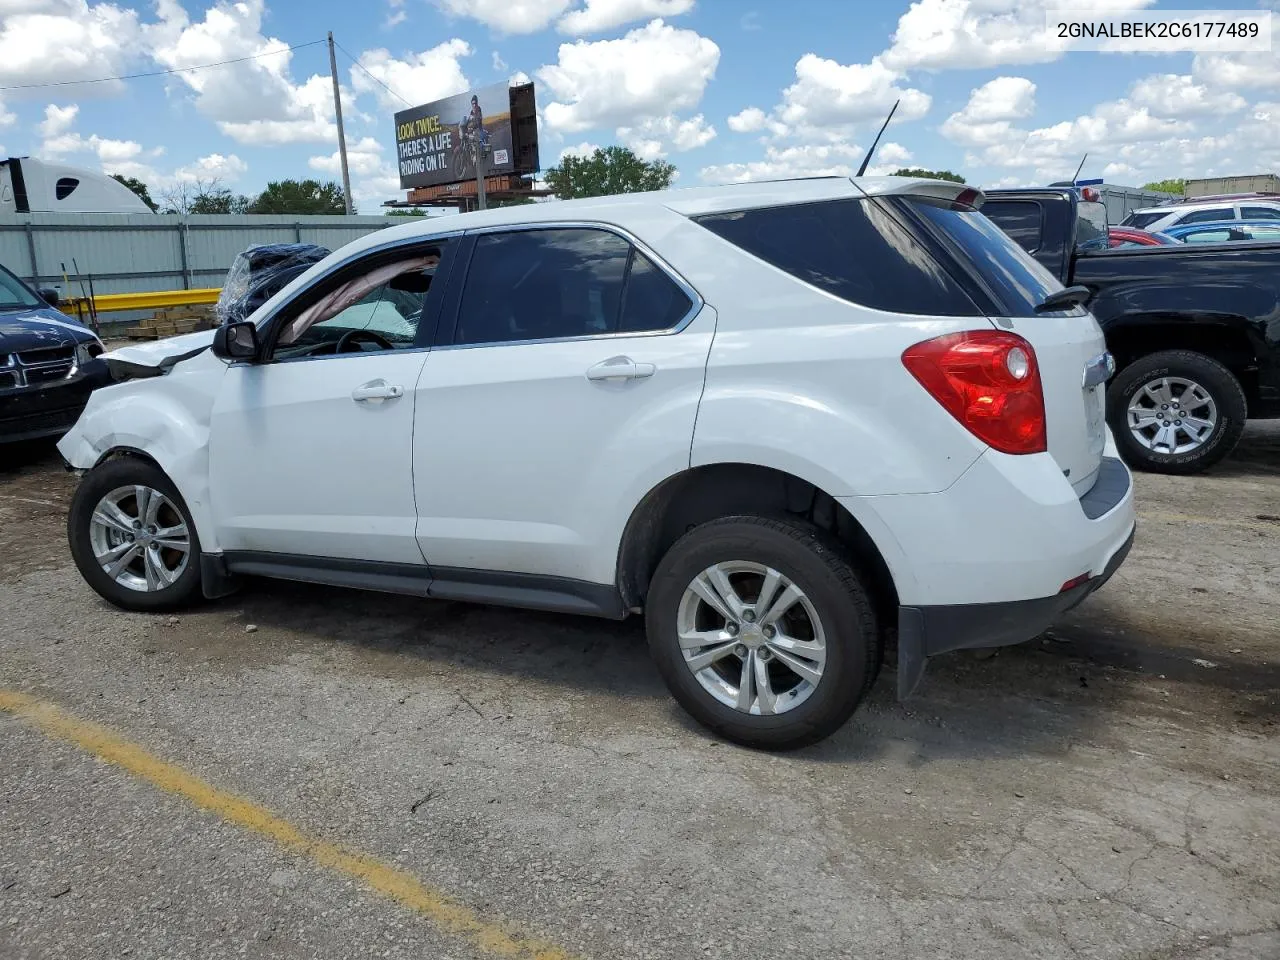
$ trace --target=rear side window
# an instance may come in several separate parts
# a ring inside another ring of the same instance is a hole
[[[1122,222],[1123,225],[1139,228],[1145,228],[1156,221],[1161,219],[1169,214],[1166,212],[1158,212],[1131,212]]]
[[[1280,220],[1280,209],[1272,207],[1249,206],[1241,207],[1241,219],[1266,220]]]
[[[689,312],[694,302],[669,276],[621,236],[605,230],[585,228],[555,228],[478,235],[465,282],[454,343],[464,345],[588,337],[621,332],[661,331],[675,327]]]
[[[1024,249],[1032,254],[1039,249],[1042,234],[1043,208],[1039,202],[1024,200],[1020,201],[990,200],[983,205],[983,213],[997,225]]]
[[[1176,221],[1179,224],[1187,224],[1234,219],[1234,208],[1213,208],[1193,211],[1188,213]]]
[[[1062,288],[1057,279],[1022,249],[992,221],[975,209],[927,197],[909,197],[904,203],[913,212],[929,224],[930,228],[950,241],[957,256],[967,264],[993,298],[1001,315],[1011,317],[1035,316],[1035,307],[1049,294]],[[1083,313],[1083,308],[1075,307],[1066,312]]]
[[[844,300],[875,309],[905,314],[939,316],[979,316],[982,312],[930,252],[886,206],[863,200],[845,199],[697,217],[700,224],[741,249],[794,276]]]

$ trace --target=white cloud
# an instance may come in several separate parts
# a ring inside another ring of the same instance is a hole
[[[684,14],[693,8],[695,0],[585,0],[585,7],[567,13],[558,21],[557,28],[563,33],[579,36],[607,31],[626,23],[657,17],[668,17]]]
[[[384,167],[390,170],[390,165],[383,159],[383,145],[377,140],[371,137],[364,137],[357,142],[348,146],[348,165],[349,173],[354,176],[375,176],[384,172]],[[311,169],[326,173],[338,178],[341,174],[341,163],[339,151],[335,151],[331,154],[309,157],[308,164]]]
[[[701,169],[700,176],[705,181],[711,183],[744,182],[754,180],[809,176],[852,176],[866,151],[852,144],[837,143],[800,145],[783,148],[771,145],[766,148],[764,160],[745,163],[733,163],[708,166]]]
[[[1231,54],[1199,54],[1193,59],[1192,73],[1196,80],[1221,88],[1242,89],[1280,88],[1280,44],[1271,52],[1262,52]]]
[[[565,147],[560,153],[558,161],[563,161],[566,156],[573,156],[583,158],[592,156],[596,150],[600,149],[599,145],[583,141],[579,144]]]
[[[78,153],[94,153],[103,164],[115,164],[135,159],[143,153],[143,146],[135,141],[104,138],[96,134],[85,137],[75,132],[65,131],[45,140],[41,145],[40,152],[45,155],[56,156]]]
[[[846,65],[806,52],[795,66],[796,81],[782,92],[782,101],[775,110],[776,119],[804,138],[840,139],[848,135],[850,126],[858,122],[883,119],[896,100],[901,102],[894,122],[916,120],[928,111],[932,99],[920,90],[896,86],[900,76],[875,57],[870,63]]]
[[[739,133],[746,133],[755,132],[763,129],[766,123],[767,115],[759,108],[751,106],[727,118],[727,124],[731,131]]]
[[[193,163],[177,167],[173,174],[173,178],[179,181],[202,181],[217,180],[221,182],[238,180],[248,169],[248,165],[235,154],[223,155],[218,152],[199,158]]]
[[[893,142],[881,144],[877,149],[874,157],[883,167],[898,168],[910,162],[913,158],[913,154],[900,144]]]
[[[1120,12],[1150,7],[1156,0],[1077,0],[1069,4],[1059,0],[916,0],[900,18],[890,46],[881,56],[885,64],[893,70],[925,69],[988,68],[1002,65],[1039,63],[1057,60],[1069,47],[1070,41],[1057,38],[1056,34],[1046,29],[1046,9],[1069,7],[1073,13]]]
[[[260,32],[265,11],[265,0],[238,0],[234,4],[221,0],[204,12],[204,19],[193,23],[176,0],[157,0],[160,21],[144,29],[155,61],[174,69],[241,57],[262,57],[217,68],[183,72],[176,75],[194,94],[197,110],[216,123],[221,132],[242,143],[267,144],[332,141],[336,138],[330,77],[316,73],[299,85],[292,80],[289,67],[293,55],[282,40],[266,37]],[[352,96],[348,90],[343,103]]]
[[[969,99],[964,108],[948,117],[941,127],[939,132],[954,142],[971,147],[979,147],[1011,142],[1026,136],[1026,132],[1015,129],[1011,121],[1026,118],[1035,110],[1036,85],[1023,77],[999,77],[971,91]]]
[[[0,85],[27,84],[108,77],[127,72],[126,67],[142,50],[142,32],[136,12],[110,3],[91,4],[83,0],[47,0],[43,2],[7,2],[0,25]],[[98,84],[90,88],[99,93],[105,86],[119,90],[120,84]]]
[[[509,86],[517,86],[529,83],[531,79],[524,71],[516,71],[508,80]]]
[[[74,123],[79,111],[79,106],[74,104],[62,107],[50,103],[45,109],[45,120],[40,124],[39,129],[40,134],[47,139],[56,137],[69,130]]]
[[[1190,75],[1159,74],[1146,77],[1135,83],[1130,93],[1131,101],[1150,110],[1154,115],[1162,117],[1181,117],[1203,115],[1217,115],[1242,109],[1247,105],[1244,98],[1230,91],[1212,91],[1205,85],[1196,83]]]
[[[685,120],[672,115],[655,118],[647,118],[633,127],[619,127],[616,131],[616,136],[646,161],[664,157],[669,150],[686,151],[703,146],[716,136],[715,128],[706,123],[702,113]]]
[[[502,33],[513,34],[533,33],[544,29],[570,6],[571,0],[434,0],[437,7],[448,15],[474,19]]]
[[[508,70],[508,65],[503,59],[498,51],[494,49],[491,56],[492,68],[495,73],[500,73]]]
[[[465,91],[470,86],[459,61],[473,52],[470,44],[458,38],[453,38],[432,48],[410,55],[405,59],[396,58],[386,49],[365,50],[359,57],[359,62],[380,84],[358,69],[351,68],[352,85],[357,94],[372,93],[384,109],[399,110],[406,107],[403,97],[411,104],[425,103]],[[392,95],[382,84],[399,95]]]
[[[537,77],[554,99],[542,109],[547,126],[553,131],[571,133],[606,125],[625,125],[697,106],[719,63],[720,51],[715,43],[693,31],[673,28],[656,19],[618,39],[561,44],[557,63],[539,68]]]

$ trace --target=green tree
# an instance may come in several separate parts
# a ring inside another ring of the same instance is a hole
[[[420,208],[390,208],[385,211],[385,216],[398,217],[427,217],[428,215],[426,211]]]
[[[943,180],[962,184],[966,182],[963,177],[948,170],[942,170],[936,171],[923,168],[900,168],[891,175],[895,176]]]
[[[1173,194],[1180,197],[1183,196],[1185,189],[1185,179],[1165,179],[1144,184],[1142,189]]]
[[[644,161],[628,148],[611,146],[595,150],[590,157],[565,156],[558,165],[546,171],[545,177],[548,187],[561,199],[569,199],[666,189],[675,178],[675,169],[671,164],[661,161]]]
[[[247,196],[234,194],[226,188],[214,188],[193,198],[188,208],[187,212],[191,214],[242,214],[247,212],[251,201]]]
[[[258,214],[345,214],[345,200],[342,187],[333,181],[324,183],[311,179],[301,181],[287,180],[269,182],[265,190],[250,204],[248,212]]]
[[[136,195],[154,212],[158,209],[157,203],[151,198],[147,185],[137,178],[131,177],[127,177],[117,174],[112,174],[112,178],[131,190]]]

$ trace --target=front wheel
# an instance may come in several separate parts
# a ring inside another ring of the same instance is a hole
[[[120,608],[137,611],[171,610],[188,604],[200,596],[199,541],[187,507],[169,478],[154,463],[126,456],[92,468],[74,493],[68,518],[68,538],[72,556],[84,579],[99,595]]]
[[[1246,397],[1238,381],[1226,367],[1206,355],[1184,350],[1169,350],[1146,355],[1122,370],[1108,389],[1109,420],[1119,452],[1130,465],[1138,469],[1171,474],[1190,474],[1209,468],[1231,452],[1242,434],[1247,413]]]
[[[881,639],[868,593],[853,568],[817,529],[798,523],[753,517],[730,517],[700,525],[676,542],[658,564],[646,600],[646,627],[652,655],[675,699],[698,721],[732,741],[761,749],[792,749],[822,740],[846,722],[873,682],[882,656]]]

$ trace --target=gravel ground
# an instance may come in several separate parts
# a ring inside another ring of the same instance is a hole
[[[130,615],[108,607],[84,586],[67,556],[62,525],[73,484],[48,444],[0,450],[0,690],[23,691],[109,729],[217,787],[267,808],[312,836],[358,850],[443,892],[481,917],[552,942],[573,956],[600,958],[1193,958],[1239,960],[1280,957],[1280,749],[1276,730],[1280,654],[1280,425],[1252,425],[1236,456],[1204,478],[1138,477],[1140,528],[1134,552],[1114,580],[1040,640],[984,659],[962,653],[934,660],[918,697],[898,705],[889,668],[853,722],[826,743],[777,757],[716,742],[673,707],[648,660],[639,621],[621,624],[269,582],[175,617]],[[495,954],[352,879],[44,733],[23,718],[0,714],[0,958],[366,957],[469,958]]]

